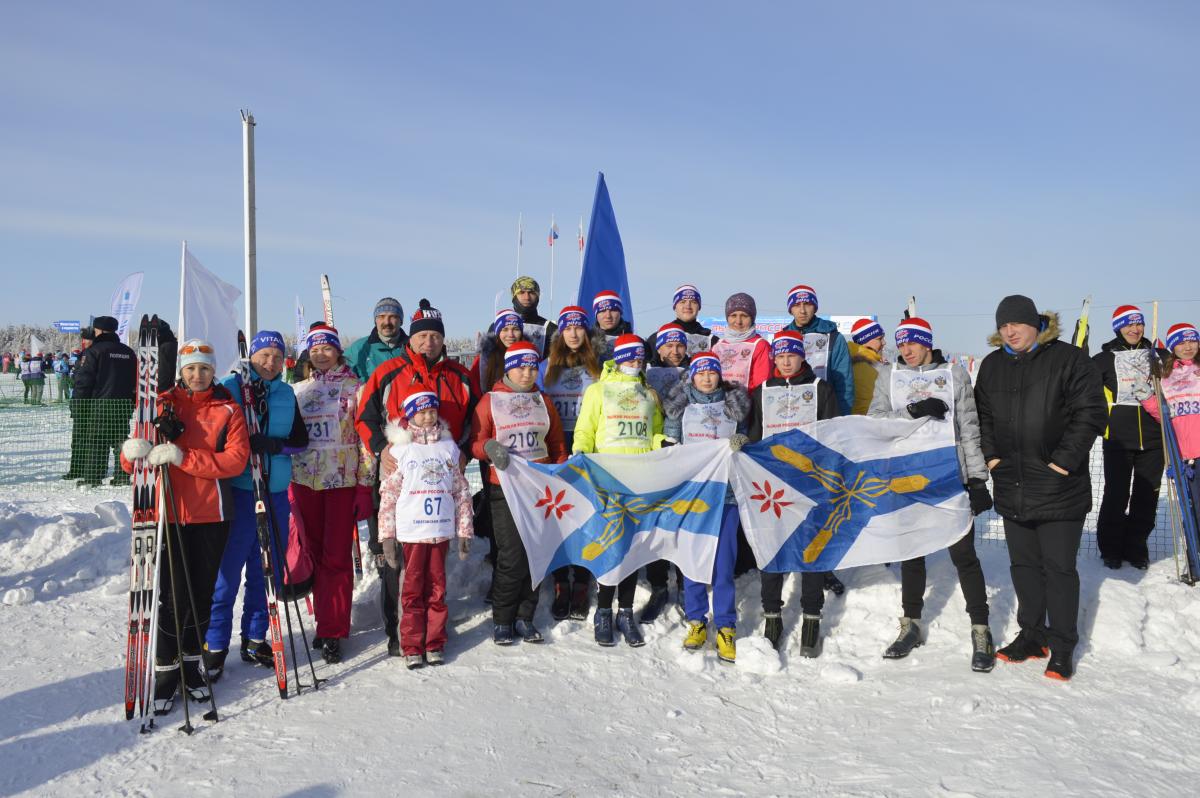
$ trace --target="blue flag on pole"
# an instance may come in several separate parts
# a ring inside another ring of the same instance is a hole
[[[634,318],[623,247],[604,176],[602,171],[599,175],[590,219],[577,300],[577,304],[591,312],[593,298],[601,291],[610,290],[619,294],[623,304],[623,319],[632,326]]]

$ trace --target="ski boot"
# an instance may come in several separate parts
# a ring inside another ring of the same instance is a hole
[[[842,596],[845,590],[845,586],[832,571],[824,573],[824,589],[831,592],[836,596]]]
[[[184,655],[183,660],[184,684],[189,698],[193,701],[199,703],[204,703],[211,700],[211,692],[204,675],[201,670],[202,662],[202,655]]]
[[[325,638],[323,641],[322,656],[326,663],[333,664],[341,662],[342,658],[342,654],[340,646],[340,639],[336,638]]]
[[[639,623],[644,624],[650,624],[654,623],[668,604],[669,596],[669,589],[665,586],[661,587],[653,587],[651,593],[650,597],[640,613]]]
[[[718,630],[715,640],[716,647],[719,659],[723,662],[730,663],[735,663],[736,659],[736,640],[735,629],[728,627],[723,627]]]
[[[594,634],[595,640],[600,646],[609,647],[616,645],[613,626],[613,613],[611,608],[603,609],[597,608],[594,617]]]
[[[444,664],[444,655],[442,650],[434,650],[432,651],[427,651],[425,655],[426,663],[431,666],[440,666]]]
[[[783,629],[781,615],[779,612],[766,612],[764,615],[764,630],[763,634],[775,650],[778,650],[782,636]]]
[[[179,686],[179,665],[177,660],[166,664],[158,662],[154,665],[155,678],[153,703],[154,707],[154,715],[159,716],[166,715],[172,711]]]
[[[1050,649],[1030,638],[1023,629],[1015,639],[1006,646],[996,651],[996,658],[1011,663],[1020,663],[1030,659],[1039,659],[1047,657]]]
[[[985,625],[972,625],[971,634],[973,651],[971,663],[972,670],[976,672],[989,672],[994,668],[996,654],[992,636],[989,627]]]
[[[404,657],[406,668],[409,670],[415,670],[424,667],[426,663],[423,655],[419,654],[411,654]]]
[[[312,650],[322,650],[326,641],[326,638],[320,637],[314,637],[311,642]]]
[[[544,638],[537,628],[533,624],[532,620],[524,619],[517,619],[514,628],[515,633],[526,643],[540,643],[544,642]]]
[[[898,637],[884,652],[883,657],[887,659],[898,659],[906,657],[916,648],[923,644],[919,622],[915,619],[901,616],[899,625],[900,631]]]
[[[586,620],[590,609],[590,586],[589,582],[586,578],[581,581],[576,581],[572,588],[569,614],[569,618],[573,620]]]
[[[632,608],[620,608],[617,613],[616,620],[617,629],[622,633],[626,643],[632,647],[640,647],[644,645],[645,641],[638,624],[634,620]]]
[[[808,658],[816,658],[820,656],[822,648],[822,642],[820,632],[820,615],[804,614],[802,619],[801,640],[801,656]]]
[[[493,643],[500,646],[507,646],[512,645],[515,641],[512,624],[495,624],[493,631]]]
[[[1067,651],[1065,652],[1051,652],[1049,662],[1045,670],[1045,677],[1061,681],[1068,681],[1072,678],[1074,670],[1073,661],[1073,651]]]
[[[702,649],[705,645],[707,641],[707,625],[705,621],[689,621],[688,631],[683,644],[684,649],[688,651],[697,651]]]
[[[559,621],[565,620],[570,614],[571,595],[568,583],[564,582],[555,582],[554,587],[554,598],[551,607],[551,613],[554,620]]]
[[[241,640],[240,657],[245,662],[270,667],[274,666],[273,652],[270,644],[264,640],[254,640],[243,636]]]
[[[229,650],[211,651],[206,641],[202,650],[203,663],[206,671],[208,674],[210,682],[214,683],[219,679],[223,672],[224,664]]]

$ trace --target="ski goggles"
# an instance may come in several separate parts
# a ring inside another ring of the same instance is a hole
[[[194,344],[188,343],[179,348],[178,355],[187,355],[195,353],[214,354],[214,350],[212,346],[207,344]]]

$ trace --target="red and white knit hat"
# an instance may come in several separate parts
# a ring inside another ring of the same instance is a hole
[[[1131,305],[1123,305],[1115,309],[1112,315],[1112,327],[1115,332],[1119,333],[1122,328],[1136,324],[1145,324],[1145,318],[1143,313],[1138,307]]]
[[[898,326],[895,333],[895,338],[897,345],[907,342],[916,343],[931,349],[933,348],[933,338],[931,325],[921,317],[911,317],[902,321]]]
[[[531,343],[527,341],[517,341],[507,348],[504,357],[504,368],[506,372],[519,367],[528,366],[537,367],[541,361],[537,348]]]
[[[599,292],[594,298],[593,303],[593,313],[614,309],[623,313],[623,303],[620,297],[616,292],[609,290]]]
[[[1167,348],[1173,351],[1175,347],[1188,341],[1191,341],[1200,343],[1200,333],[1195,326],[1189,323],[1180,323],[1171,326],[1168,331],[1166,341]]]
[[[631,333],[619,335],[614,344],[614,352],[613,359],[617,364],[621,364],[645,359],[645,345],[641,338]]]
[[[811,286],[801,284],[792,287],[788,292],[787,305],[787,309],[789,312],[794,305],[802,303],[812,304],[815,307],[819,306],[818,299],[815,291]]]
[[[884,335],[884,330],[878,322],[869,318],[864,317],[854,322],[851,332],[851,337],[854,342],[860,345],[864,345],[872,340],[876,338],[882,338]]]

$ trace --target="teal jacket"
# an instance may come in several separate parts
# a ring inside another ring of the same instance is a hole
[[[785,329],[795,331],[802,334],[811,333],[829,334],[830,340],[829,353],[826,368],[826,378],[831,384],[840,407],[839,415],[849,415],[855,404],[855,388],[849,349],[845,338],[838,330],[836,323],[825,318],[816,317],[803,329],[799,328],[793,320]]]
[[[344,352],[344,357],[351,370],[361,381],[366,382],[378,366],[404,352],[409,336],[401,329],[398,341],[394,346],[390,346],[380,339],[377,330],[373,329],[368,337],[356,339]]]

